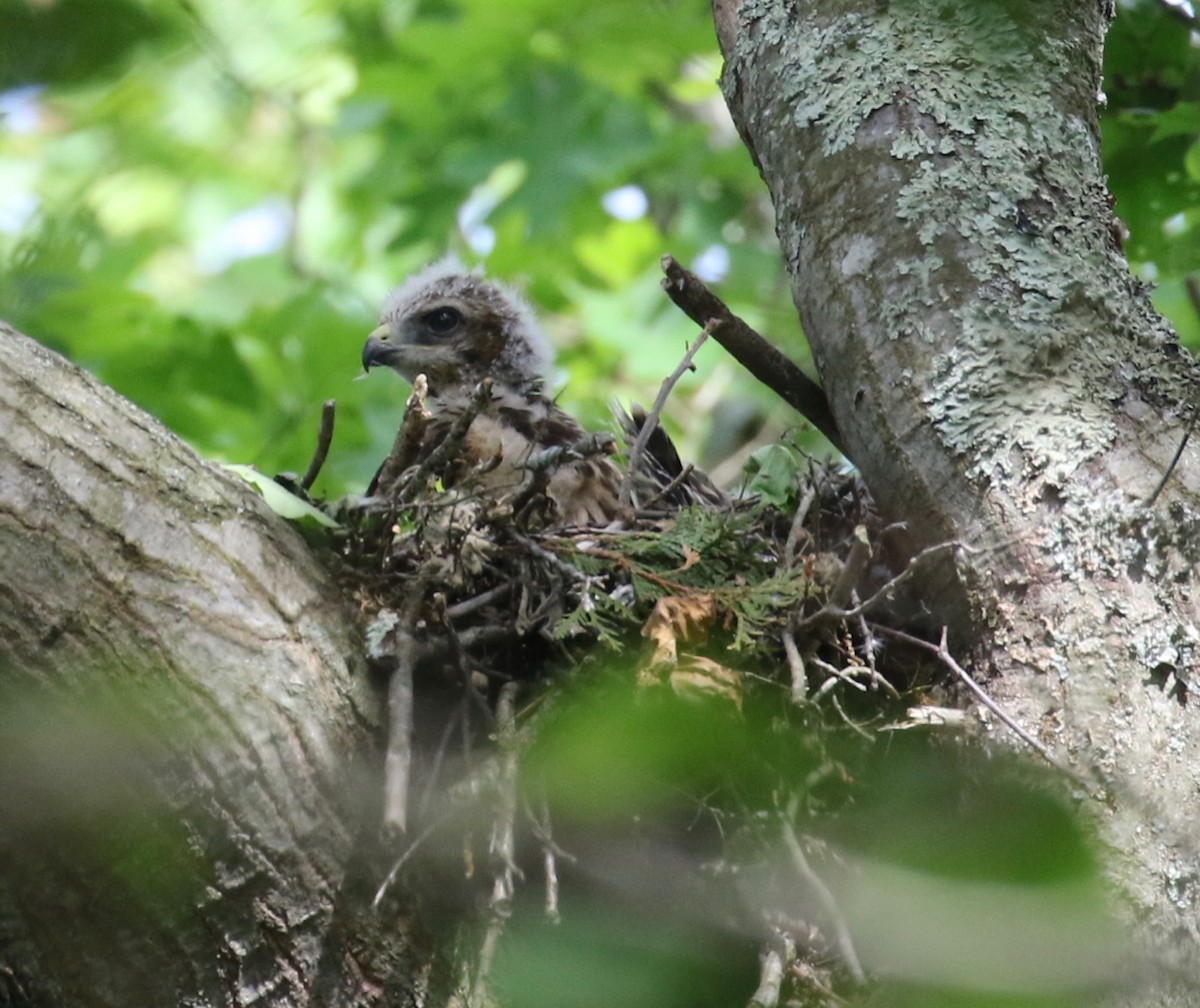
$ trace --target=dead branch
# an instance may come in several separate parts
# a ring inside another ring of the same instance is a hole
[[[879,625],[876,629],[886,635],[905,642],[934,654],[944,665],[960,679],[984,706],[1031,748],[1052,766],[1082,786],[1092,788],[1097,787],[1097,782],[1078,772],[1061,761],[1045,746],[1011,717],[974,679],[957,661],[949,651],[947,643],[947,630],[943,628],[939,643],[935,644],[904,632]]]
[[[748,1004],[748,1008],[776,1008],[779,1002],[785,965],[782,952],[776,948],[768,948],[762,956],[759,985]]]
[[[398,635],[395,656],[396,663],[388,682],[388,738],[385,761],[385,783],[383,825],[385,830],[403,834],[407,828],[408,795],[412,764],[414,647],[411,636],[402,629]]]
[[[517,684],[510,682],[501,687],[496,710],[499,771],[496,782],[498,803],[496,818],[493,824],[490,851],[495,866],[492,893],[489,903],[490,919],[479,955],[478,969],[473,987],[472,1004],[488,1004],[486,983],[505,923],[511,915],[516,878],[519,873],[515,860],[515,825],[517,802],[517,784],[519,764],[519,743],[516,726],[515,703]]]
[[[853,542],[836,581],[829,593],[827,606],[831,611],[842,612],[854,593],[855,587],[861,579],[871,555],[871,548],[865,526],[859,525],[854,530]]]
[[[321,421],[319,429],[317,445],[312,458],[299,485],[306,492],[310,489],[317,478],[326,460],[333,436],[336,404],[334,399],[323,402]]]
[[[658,426],[662,410],[671,392],[684,373],[691,369],[694,356],[710,334],[707,325],[696,338],[673,373],[664,380],[652,407],[645,418],[634,443],[630,450],[625,474],[620,487],[619,502],[622,509],[628,509],[631,504],[634,483],[649,441]]]
[[[399,478],[417,459],[430,416],[424,405],[428,389],[426,376],[419,373],[413,383],[413,390],[407,401],[403,418],[390,451],[368,489],[368,495],[380,494],[385,497],[390,497]]]
[[[832,893],[812,868],[803,850],[792,824],[798,810],[799,803],[797,797],[792,796],[781,820],[783,839],[798,875],[811,887],[832,925],[837,946],[848,970],[858,984],[865,983],[865,974],[856,952],[845,920]]]
[[[848,456],[823,390],[786,356],[737,316],[693,274],[684,269],[671,255],[662,258],[662,267],[666,276],[663,286],[671,300],[697,324],[708,329],[716,340],[746,369],[801,414],[841,452]]]

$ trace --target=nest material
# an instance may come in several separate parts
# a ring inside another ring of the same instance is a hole
[[[872,570],[864,541],[886,538],[858,476],[809,459],[796,474],[795,514],[750,495],[736,498],[726,507],[657,505],[606,528],[546,525],[552,511],[543,479],[532,479],[518,494],[497,499],[472,488],[469,478],[446,490],[441,470],[460,464],[450,450],[434,462],[389,476],[389,497],[358,501],[340,517],[350,530],[341,546],[343,579],[366,613],[372,658],[387,665],[397,627],[415,644],[418,665],[462,682],[494,683],[543,679],[553,668],[598,648],[638,650],[645,680],[658,676],[680,688],[705,688],[703,668],[712,673],[712,688],[735,697],[733,669],[785,669],[790,691],[802,694],[827,679],[828,670],[877,682],[868,628],[816,614],[848,611],[880,569]],[[639,648],[638,634],[651,642]]]

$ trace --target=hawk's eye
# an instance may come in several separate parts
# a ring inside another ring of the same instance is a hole
[[[457,309],[450,307],[441,307],[431,310],[425,317],[425,323],[431,332],[438,335],[444,335],[449,333],[462,323],[464,317]]]

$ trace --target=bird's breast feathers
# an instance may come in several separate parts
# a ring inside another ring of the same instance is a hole
[[[465,462],[478,469],[473,479],[475,485],[496,494],[514,492],[532,477],[526,465],[536,452],[555,447],[570,448],[579,443],[585,434],[576,421],[538,391],[524,391],[497,387],[488,406],[472,421],[464,440]],[[546,491],[558,508],[560,520],[570,524],[605,523],[615,516],[620,478],[617,468],[605,456],[567,460],[552,468]],[[431,414],[430,447],[440,441],[458,416],[469,407],[470,394],[460,390],[429,399],[426,404]]]

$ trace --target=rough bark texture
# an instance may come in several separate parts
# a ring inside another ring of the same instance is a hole
[[[320,1003],[362,1003],[373,987],[336,932],[364,812],[377,790],[360,761],[379,714],[349,612],[300,536],[240,480],[199,458],[157,422],[56,355],[0,324],[0,1005],[295,1005]]]
[[[1100,166],[1096,107],[1107,5],[1093,0],[979,3],[716,0],[715,13],[726,61],[722,85],[736,121],[771,191],[796,303],[847,449],[881,502],[922,542],[961,540],[959,571],[932,599],[961,642],[975,647],[975,671],[1013,715],[1059,753],[1102,782],[1091,795],[1142,951],[1156,966],[1161,989],[1130,996],[1129,1004],[1191,1004],[1200,921],[1200,860],[1190,824],[1200,819],[1200,726],[1186,701],[1200,637],[1196,608],[1200,469],[1190,448],[1167,491],[1152,509],[1145,505],[1182,433],[1199,377],[1123,260]]]

